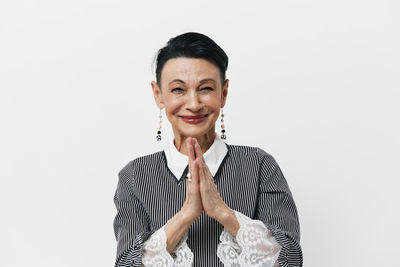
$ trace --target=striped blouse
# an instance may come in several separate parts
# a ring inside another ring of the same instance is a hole
[[[250,262],[258,263],[264,259],[262,266],[272,266],[268,260],[274,260],[279,252],[279,266],[302,266],[302,254],[299,242],[300,234],[296,208],[292,196],[282,172],[273,157],[260,148],[225,144],[217,134],[214,144],[203,154],[221,196],[228,206],[234,210],[240,225],[238,236],[246,222],[260,226],[267,242],[262,242],[276,249],[275,243],[280,249],[277,253],[269,252],[264,249],[264,255],[247,255],[246,266],[253,266]],[[155,243],[165,243],[160,234],[166,222],[180,210],[185,199],[185,177],[187,173],[187,156],[180,153],[176,153],[172,138],[162,151],[137,158],[129,162],[119,173],[119,179],[114,199],[118,211],[114,221],[114,229],[117,241],[117,257],[115,266],[141,266],[144,252]],[[218,222],[210,218],[204,212],[189,229],[172,255],[175,261],[173,266],[187,266],[181,258],[189,255],[194,266],[224,266],[221,260],[221,247],[226,246],[224,263],[229,266],[240,266],[235,257],[246,249],[243,243],[254,244],[247,236],[237,241]],[[170,266],[165,262],[159,262],[163,266]],[[232,261],[226,261],[233,255]],[[264,256],[272,255],[270,258]]]

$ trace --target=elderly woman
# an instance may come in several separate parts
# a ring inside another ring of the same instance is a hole
[[[287,183],[281,170],[272,155],[257,147],[229,144],[225,143],[224,115],[222,109],[226,102],[229,80],[224,77],[228,64],[228,56],[213,40],[202,34],[190,32],[174,37],[157,54],[156,81],[151,82],[154,98],[160,110],[160,127],[157,133],[157,140],[161,140],[161,110],[165,108],[165,113],[172,126],[174,136],[164,142],[164,150],[131,160],[119,173],[119,179],[114,201],[118,212],[114,221],[114,230],[118,244],[116,266],[302,266],[302,254],[299,242],[300,236],[297,210]],[[221,135],[216,133],[215,124],[221,113]]]

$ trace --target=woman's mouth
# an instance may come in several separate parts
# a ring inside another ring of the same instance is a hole
[[[186,116],[180,116],[183,121],[190,124],[196,124],[200,123],[204,121],[208,115],[209,114],[204,114],[206,115],[202,115]]]

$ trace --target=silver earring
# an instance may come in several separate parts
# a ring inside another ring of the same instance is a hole
[[[156,140],[159,141],[161,141],[161,132],[162,124],[161,126],[162,120],[162,111],[160,108],[159,121],[159,128],[157,132]]]
[[[222,133],[221,135],[221,139],[224,139],[225,141],[226,137],[225,132],[224,117],[223,109],[221,109],[221,129],[222,127],[221,133]]]

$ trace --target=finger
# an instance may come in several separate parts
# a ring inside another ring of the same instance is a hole
[[[207,166],[205,162],[205,160],[202,154],[200,146],[197,142],[195,145],[195,149],[200,156],[199,159],[199,180],[205,179],[209,181],[210,182],[214,183],[212,175]]]
[[[194,154],[193,147],[191,137],[188,137],[186,140],[186,144],[189,156],[189,160],[194,160],[195,156],[194,158]]]
[[[211,178],[208,177],[207,174],[206,170],[207,166],[203,164],[200,167],[200,159],[198,162],[199,166],[198,171],[198,175],[199,185],[202,184],[201,188],[204,190],[208,190],[205,188],[208,188],[213,181],[210,181]]]
[[[195,177],[192,175],[194,167],[194,165],[192,162],[191,171],[191,175],[190,180],[188,179],[186,179],[186,184],[187,196],[190,198],[194,193],[195,195],[197,190],[198,190],[196,186]]]
[[[191,173],[192,181],[196,186],[199,182],[199,165],[197,160],[198,159],[194,160],[192,164],[192,168],[193,168]]]
[[[190,187],[188,180],[186,180],[186,199],[190,198],[189,197],[189,189],[190,191],[189,185]]]
[[[198,156],[195,149],[195,145],[197,141],[196,140],[198,139],[194,138],[191,138],[191,143],[194,155],[193,159],[194,158],[195,160]]]
[[[203,163],[205,162],[202,151],[201,150],[199,143],[198,143],[196,139],[194,147],[196,154],[196,158],[200,158],[200,159]]]
[[[192,164],[193,166],[192,162],[194,159],[194,155],[193,148],[191,144],[191,137],[188,137],[186,140],[186,148],[188,152],[188,173],[190,176],[192,169]]]
[[[198,162],[198,167],[199,165],[198,172],[198,178],[199,182],[204,181],[205,177],[204,176],[204,165],[200,159],[196,159]]]

